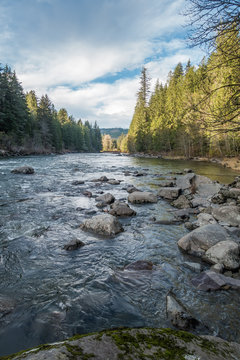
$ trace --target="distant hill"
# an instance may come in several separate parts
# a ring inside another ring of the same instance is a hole
[[[122,134],[126,135],[128,133],[128,129],[118,128],[104,128],[100,129],[102,135],[106,134],[109,135],[114,139],[116,139]]]

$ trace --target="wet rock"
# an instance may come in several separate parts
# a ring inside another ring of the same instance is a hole
[[[10,357],[13,360],[19,360],[23,358],[27,360],[51,360],[62,359],[60,360],[81,359],[104,360],[110,359],[112,360],[123,359],[145,359],[149,358],[154,359],[161,359],[166,358],[170,359],[201,360],[226,360],[227,353],[227,360],[235,360],[239,359],[240,345],[232,342],[228,342],[216,337],[210,336],[196,336],[186,332],[168,329],[160,329],[138,328],[136,329],[119,329],[104,331],[94,334],[77,336],[73,339],[69,339],[50,345],[39,347]]]
[[[92,192],[85,190],[87,191],[83,191],[82,195],[83,193],[83,195],[88,197],[91,198],[92,196]]]
[[[175,181],[171,180],[164,180],[166,181],[162,181],[157,185],[160,187],[174,187],[175,185]]]
[[[120,183],[120,181],[113,179],[109,180],[108,179],[108,184],[115,185],[119,185]]]
[[[88,215],[92,215],[96,214],[96,210],[88,210],[84,212],[86,213],[84,214]]]
[[[188,199],[187,199],[185,195],[181,195],[174,201],[173,201],[172,205],[177,208],[182,209],[188,208],[190,207],[190,203]]]
[[[211,202],[215,204],[223,204],[225,201],[224,196],[220,193],[218,193],[212,196],[214,197],[211,198]]]
[[[103,202],[104,201],[99,201],[96,205],[97,208],[101,209],[107,206],[107,203]]]
[[[156,220],[155,218],[155,223],[161,225],[178,225],[182,222],[176,219],[172,219],[168,220],[169,219],[163,220],[165,219],[161,220]]]
[[[140,190],[133,186],[128,186],[130,187],[126,187],[128,188],[126,189],[129,194],[130,192],[130,194],[134,192],[140,192]]]
[[[214,208],[212,212],[213,217],[217,220],[225,223],[231,226],[240,226],[240,215],[239,208],[236,206],[231,206],[227,205],[229,206],[221,206],[217,208]]]
[[[180,210],[179,210],[175,212],[174,213],[174,217],[178,220],[185,221],[189,220],[191,212],[189,210],[191,209],[182,209]]]
[[[67,244],[63,246],[65,247],[62,249],[69,251],[75,250],[85,245],[83,242],[78,239],[75,239],[71,241]]]
[[[197,273],[200,273],[202,271],[202,267],[201,264],[193,262],[184,262],[183,265],[189,269]]]
[[[11,172],[15,174],[34,174],[34,169],[32,167],[28,166],[21,166],[23,167],[19,167],[12,170]]]
[[[197,218],[196,225],[200,227],[205,225],[212,224],[217,224],[217,222],[211,214],[205,213],[201,213],[197,215]]]
[[[193,183],[193,179],[194,179],[196,175],[193,173],[186,173],[188,174],[178,177],[178,179],[176,181],[176,186],[183,191],[184,190],[191,188]]]
[[[122,217],[128,216],[132,216],[136,215],[136,212],[132,209],[131,209],[129,205],[123,202],[121,202],[117,201],[111,205],[111,210],[108,212],[112,215]]]
[[[188,229],[190,231],[195,230],[197,228],[196,224],[188,221],[184,223],[184,224],[187,230]]]
[[[240,280],[225,276],[222,274],[217,273],[213,271],[209,270],[201,273],[199,275],[192,279],[192,284],[199,290],[206,291],[213,290],[228,289],[232,288],[235,289],[239,289],[240,287]]]
[[[146,173],[141,172],[137,172],[133,175],[136,177],[140,177],[145,176],[148,174]]]
[[[186,174],[189,173],[193,173],[193,170],[191,169],[186,168],[182,171]]]
[[[103,214],[101,215],[97,215],[93,217],[90,219],[85,220],[83,224],[80,226],[82,230],[87,231],[88,231],[101,235],[105,235],[109,236],[114,235],[122,231],[123,231],[122,225],[119,222],[116,217],[113,216],[109,214]]]
[[[212,266],[211,266],[210,270],[215,272],[218,273],[223,273],[224,268],[223,264],[218,263],[216,264]]]
[[[0,319],[7,315],[13,311],[15,307],[15,302],[11,299],[7,297],[0,296]]]
[[[115,197],[111,194],[110,193],[106,193],[106,194],[99,196],[95,199],[97,202],[101,202],[106,204],[110,204],[114,202],[115,201]]]
[[[98,181],[103,182],[107,182],[110,180],[105,176],[103,176],[99,178]]]
[[[72,182],[72,185],[81,185],[85,183],[83,180],[76,180]]]
[[[180,188],[178,187],[164,187],[166,188],[161,188],[158,192],[158,194],[159,196],[169,200],[173,200],[177,198],[179,198],[178,197],[180,193]]]
[[[215,264],[219,263],[223,265],[225,269],[233,270],[238,269],[240,266],[239,246],[236,242],[229,240],[225,240],[227,241],[221,241],[216,244],[207,250],[204,256],[204,260],[210,262],[211,264]]]
[[[166,299],[166,308],[167,316],[170,320],[173,326],[177,327],[178,329],[187,330],[194,328],[199,324],[199,321],[194,318],[185,307],[176,297],[171,291],[167,296]]]
[[[194,180],[194,184],[195,190],[199,197],[202,198],[210,198],[217,194],[221,188],[221,186],[219,183],[211,181],[210,179],[204,176],[198,175],[197,174]]]
[[[219,225],[215,224],[209,224],[211,225],[206,225],[198,228],[181,238],[178,242],[178,246],[189,254],[202,257],[208,249],[213,246],[217,243],[221,241],[225,241],[228,236],[227,232],[224,228]]]
[[[152,193],[148,192],[141,192],[137,191],[132,193],[128,196],[128,201],[131,203],[141,204],[142,203],[156,203],[158,200],[156,195]]]
[[[102,177],[95,179],[90,180],[90,181],[95,182],[108,182],[109,179],[105,176],[102,176]]]
[[[138,260],[138,261],[131,263],[124,267],[124,270],[132,270],[136,271],[147,270],[152,270],[153,268],[153,263],[149,261],[143,260]]]

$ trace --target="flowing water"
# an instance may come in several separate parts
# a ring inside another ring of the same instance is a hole
[[[129,183],[144,190],[157,191],[159,181],[169,172],[189,167],[202,174],[224,183],[230,182],[237,174],[232,171],[213,164],[183,161],[179,162],[156,159],[142,159],[110,154],[69,154],[60,156],[34,156],[0,160],[0,338],[0,356],[48,342],[58,341],[77,333],[85,333],[122,326],[135,327],[143,326],[156,327],[167,327],[172,326],[166,318],[165,301],[167,292],[171,289],[192,312],[199,319],[210,328],[210,333],[231,340],[240,341],[240,322],[239,293],[233,290],[208,293],[197,291],[191,284],[190,280],[195,274],[183,266],[184,261],[197,260],[181,253],[177,246],[177,240],[188,232],[183,225],[159,225],[150,220],[154,216],[158,219],[171,219],[171,206],[163,200],[153,204],[131,206],[138,213],[134,218],[120,219],[125,231],[112,238],[105,238],[82,232],[79,226],[83,220],[90,217],[89,210],[101,211],[95,207],[95,199],[82,196],[82,190],[90,190],[95,196],[101,191],[112,193],[117,199],[126,199],[128,194],[124,188]],[[123,272],[123,266],[137,260],[151,260],[155,266],[155,271]],[[28,164],[35,169],[35,175],[17,175],[11,173],[12,168]],[[75,251],[67,251],[63,249],[65,243],[77,238],[84,242],[85,246]],[[103,176],[122,180],[121,185],[115,186],[103,182],[99,185],[89,180]],[[124,176],[124,170],[148,172],[144,177]],[[85,180],[83,185],[72,185],[73,180]]]

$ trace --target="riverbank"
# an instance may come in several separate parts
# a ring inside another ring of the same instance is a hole
[[[198,157],[188,158],[184,156],[169,155],[161,153],[157,154],[135,153],[134,154],[130,154],[130,156],[136,157],[153,158],[158,158],[168,160],[190,160],[202,162],[206,162],[218,164],[224,166],[222,167],[230,168],[236,171],[240,171],[240,158],[238,157],[224,157],[220,158],[212,157],[213,158],[205,157]]]

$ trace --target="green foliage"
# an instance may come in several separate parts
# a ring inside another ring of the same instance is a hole
[[[0,66],[0,147],[10,151],[19,150],[25,153],[58,152],[65,150],[76,151],[100,151],[102,147],[101,136],[100,130],[96,123],[92,126],[87,120],[83,126],[81,119],[76,123],[73,117],[68,115],[67,110],[63,108],[57,112],[52,103],[47,95],[43,95],[39,100],[36,95],[32,90],[25,95],[15,73],[7,65],[3,68]]]
[[[239,81],[240,67],[240,40],[239,33],[235,29],[237,24],[233,24],[229,34],[229,30],[219,31],[214,52],[210,56],[208,60],[203,60],[197,69],[188,61],[185,70],[180,62],[173,71],[169,73],[167,83],[163,86],[158,80],[148,102],[147,91],[149,87],[149,79],[144,67],[140,79],[140,88],[137,94],[137,100],[133,117],[127,138],[121,138],[121,142],[126,146],[129,152],[152,152],[171,153],[175,155],[182,155],[189,158],[195,156],[212,156],[239,155],[240,115],[240,85]],[[234,48],[234,57],[229,53],[228,48]]]

